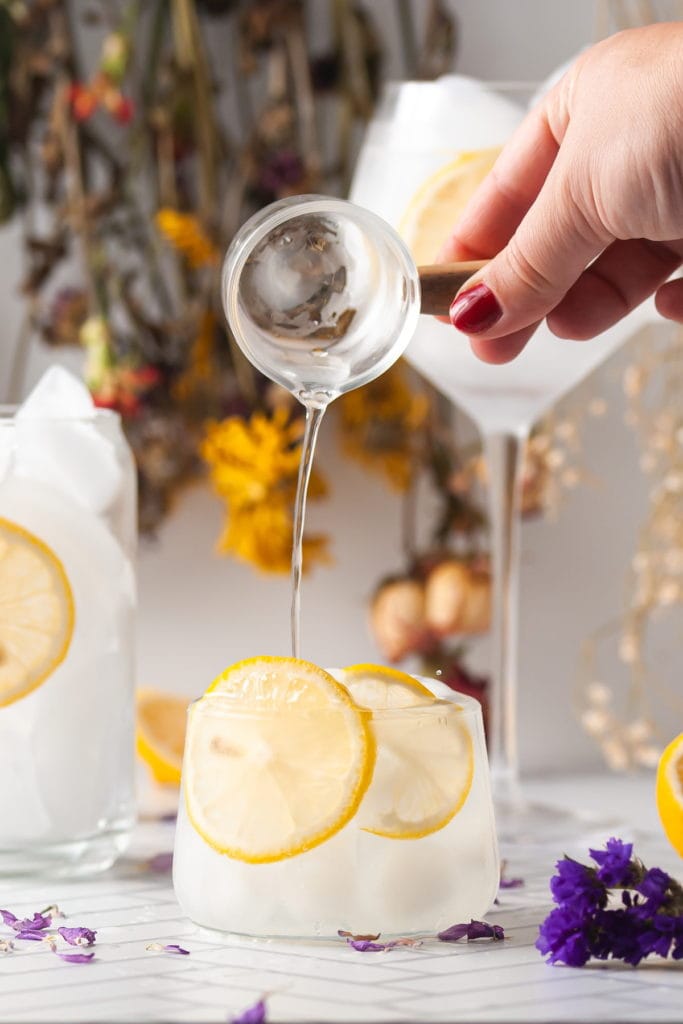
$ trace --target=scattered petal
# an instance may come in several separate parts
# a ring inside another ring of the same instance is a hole
[[[378,951],[384,951],[388,949],[389,945],[385,943],[379,943],[366,939],[359,939],[347,938],[346,940],[348,945],[359,952]]]
[[[173,811],[164,814],[160,816],[158,820],[163,823],[175,823],[177,820],[177,812]]]
[[[371,934],[355,934],[345,930],[339,929],[337,934],[343,938],[349,938],[358,941],[375,941],[379,938],[381,933]]]
[[[89,962],[93,959],[95,955],[94,951],[86,953],[71,953],[61,952],[54,950],[55,954],[63,961],[71,963],[84,963]]]
[[[9,939],[2,939],[0,942],[0,953],[8,953],[14,950],[14,942]]]
[[[53,919],[58,918],[65,918],[66,916],[60,909],[57,905],[50,905],[44,909],[40,912],[41,916],[49,916]]]
[[[58,933],[68,944],[80,946],[90,946],[94,944],[96,940],[96,932],[86,927],[59,927]]]
[[[14,921],[11,926],[18,932],[39,931],[49,928],[52,922],[51,916],[40,913],[34,913],[33,917]]]
[[[466,937],[467,941],[471,941],[484,938],[488,938],[498,941],[504,939],[504,929],[499,925],[492,925],[486,922],[471,920],[468,924],[462,923],[454,925],[436,935],[440,941],[454,942]]]
[[[38,931],[31,929],[24,929],[16,933],[16,939],[24,941],[44,941],[47,937],[43,931]]]
[[[147,860],[144,866],[145,870],[151,873],[165,874],[171,871],[173,862],[173,853],[170,851],[157,854]]]
[[[510,878],[506,876],[507,860],[502,860],[500,870],[500,876],[499,889],[511,889],[523,887],[525,883],[523,879],[514,877]]]
[[[160,952],[166,952],[179,955],[190,955],[190,951],[176,944],[168,944],[164,945],[157,942],[154,942],[149,944],[145,947],[147,951]]]
[[[265,1000],[262,998],[246,1009],[240,1015],[230,1018],[230,1024],[265,1024],[267,1017]]]
[[[0,916],[3,922],[6,926],[13,927],[18,920],[18,918],[13,913],[9,911],[4,909],[0,909]]]

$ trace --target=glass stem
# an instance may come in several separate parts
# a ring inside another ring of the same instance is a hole
[[[300,628],[301,582],[303,567],[303,540],[307,492],[311,474],[314,453],[320,426],[326,408],[325,404],[304,401],[306,409],[305,426],[298,475],[294,514],[291,579],[292,591],[290,616],[292,652],[293,657],[300,658]]]
[[[520,563],[520,501],[522,462],[527,435],[527,431],[486,435],[484,440],[489,482],[489,497],[493,570],[492,633],[492,671],[490,701],[489,748],[492,782],[496,801],[512,807],[521,807],[522,801],[519,785],[517,700],[519,575]]]

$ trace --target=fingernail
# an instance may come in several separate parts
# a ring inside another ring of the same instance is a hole
[[[449,317],[454,327],[465,334],[476,334],[491,328],[501,317],[503,312],[493,292],[485,284],[480,283],[456,296],[449,310]]]

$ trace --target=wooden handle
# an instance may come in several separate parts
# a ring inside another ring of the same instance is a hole
[[[456,293],[470,277],[487,265],[488,260],[431,265],[418,267],[418,271],[421,287],[421,313],[447,317],[450,305]]]

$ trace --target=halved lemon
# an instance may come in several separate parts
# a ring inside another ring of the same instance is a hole
[[[180,785],[188,706],[191,700],[152,689],[140,689],[136,695],[136,746],[138,754],[147,764],[154,779],[161,784]]]
[[[8,705],[22,698],[42,684],[66,657],[73,634],[75,616],[72,590],[62,563],[51,548],[35,535],[12,521],[0,517],[0,706]]]
[[[439,830],[451,821],[465,803],[472,784],[474,762],[472,740],[459,707],[436,699],[422,683],[403,672],[381,666],[362,664],[344,669],[342,680],[356,703],[370,710],[376,746],[376,760],[373,779],[359,812],[358,820],[361,827],[374,834],[399,839],[420,838]]]
[[[656,801],[661,822],[667,838],[676,851],[683,857],[683,732],[668,745],[664,751],[659,762],[656,784]]]
[[[354,816],[371,779],[374,761],[374,744],[363,713],[358,709],[343,686],[317,665],[293,658],[259,657],[237,663],[222,673],[190,711],[184,774],[187,813],[196,831],[218,852],[251,863],[278,861],[310,850],[338,832]]]
[[[417,266],[433,263],[447,240],[452,227],[473,193],[494,164],[501,149],[492,148],[460,153],[458,157],[438,170],[422,184],[411,199],[399,224],[399,232],[409,247]]]

